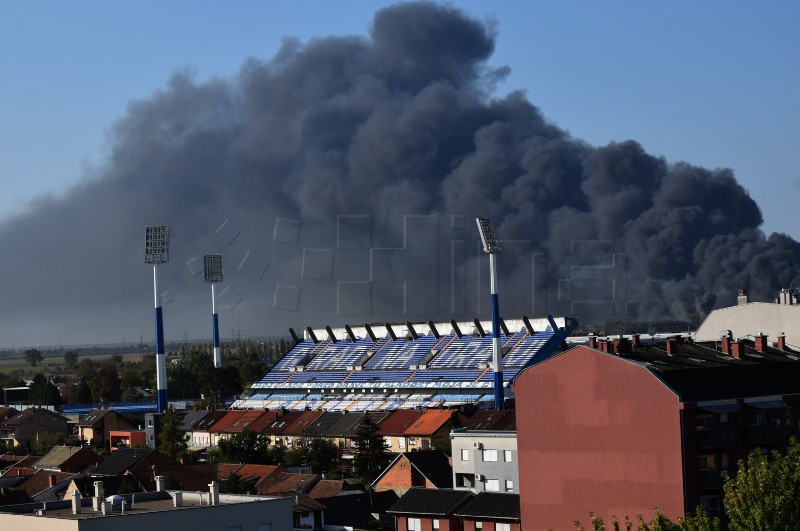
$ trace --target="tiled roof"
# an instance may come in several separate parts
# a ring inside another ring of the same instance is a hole
[[[394,411],[390,417],[384,421],[377,433],[380,435],[402,435],[408,427],[424,414],[422,410],[403,410],[399,409]]]
[[[50,488],[50,476],[54,476],[53,481],[57,484],[70,479],[77,474],[74,473],[40,470],[37,473],[27,479],[22,486],[22,488],[28,496],[32,497]]]
[[[387,514],[404,514],[437,516],[444,517],[452,514],[473,497],[472,492],[449,489],[427,489],[415,487],[406,492],[394,505],[387,510]]]
[[[218,433],[227,432],[231,426],[239,420],[248,410],[229,410],[226,414],[213,425],[208,431]]]
[[[332,437],[344,437],[348,430],[354,426],[360,425],[360,422],[365,414],[360,412],[355,412],[351,413],[342,413],[337,420],[326,429],[325,435]]]
[[[306,428],[315,422],[324,413],[321,411],[305,411],[290,425],[283,431],[283,435],[301,435],[305,432]]]
[[[315,436],[326,434],[330,427],[337,423],[346,414],[338,412],[328,412],[326,411],[305,428],[303,432],[304,435]]]
[[[323,498],[335,496],[344,490],[344,481],[340,480],[328,480],[322,479],[310,490],[309,495],[314,498]]]
[[[93,475],[115,476],[133,468],[142,461],[150,456],[156,450],[137,448],[127,448],[114,451],[99,465],[92,471]]]
[[[509,427],[509,423],[506,418],[511,416],[511,420],[514,421],[515,414],[514,410],[478,410],[469,417],[461,422],[462,427],[472,430],[495,430],[500,429],[496,426],[503,424],[508,429],[513,430],[515,427]],[[510,423],[515,426],[515,422]]]
[[[37,461],[35,466],[38,468],[59,468],[69,459],[80,452],[87,452],[94,453],[81,447],[63,446],[55,446],[44,456]]]
[[[501,520],[508,520],[519,521],[521,516],[520,507],[520,499],[519,494],[490,492],[481,492],[474,498],[455,513],[461,517],[476,519]]]
[[[316,474],[287,473],[284,478],[276,483],[258,488],[259,494],[273,494],[293,492],[299,492],[308,493],[320,479],[320,476]]]
[[[403,435],[432,435],[441,429],[457,412],[447,409],[429,409],[420,417],[409,426],[403,433]]]
[[[304,414],[306,412],[294,410],[295,411],[288,411],[284,413],[279,417],[273,421],[267,424],[261,432],[262,434],[271,435],[280,435]]]
[[[107,415],[113,411],[106,409],[94,409],[81,418],[77,425],[83,427],[89,427],[93,426],[99,422]]]
[[[41,408],[31,407],[10,418],[2,423],[6,426],[16,426],[28,421],[32,421],[36,418],[56,418],[65,420],[68,420],[60,414]]]
[[[272,424],[278,417],[280,412],[278,411],[271,411],[263,411],[261,415],[253,421],[248,427],[248,429],[257,433],[262,433],[268,425]]]
[[[227,411],[219,410],[207,411],[207,415],[202,416],[199,420],[195,421],[192,427],[192,431],[208,431],[228,413]]]
[[[452,488],[452,468],[447,455],[438,450],[422,451],[406,452],[401,455],[406,459],[421,473],[438,488]]]
[[[359,422],[355,423],[345,431],[344,436],[350,438],[355,437],[360,429],[365,417],[369,416],[375,425],[379,427],[391,416],[391,411],[370,411],[360,417]]]

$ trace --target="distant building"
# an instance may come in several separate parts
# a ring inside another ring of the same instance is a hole
[[[108,445],[109,432],[113,430],[129,430],[138,428],[141,429],[141,422],[137,422],[127,415],[108,409],[94,409],[80,419],[77,424],[78,430],[78,439],[86,443],[102,448]]]
[[[65,438],[69,435],[68,419],[60,414],[43,408],[31,407],[7,419],[0,424],[0,441],[4,442],[9,446],[15,446],[24,445],[34,440],[41,434],[59,435]]]

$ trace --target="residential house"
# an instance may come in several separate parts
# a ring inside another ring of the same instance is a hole
[[[182,474],[183,465],[156,450],[144,448],[121,448],[111,454],[99,465],[90,472],[91,477],[101,480],[105,477],[126,475],[131,476],[132,481],[144,491],[152,491],[156,488],[155,476],[169,476],[173,477],[178,474]]]
[[[88,444],[102,448],[107,446],[108,442],[109,432],[113,430],[129,430],[138,428],[141,429],[141,421],[138,422],[129,416],[109,409],[94,409],[80,419],[77,424],[78,430],[78,439]]]
[[[516,431],[516,409],[497,410],[491,409],[485,410],[477,410],[467,418],[461,420],[461,427],[471,430],[506,431]]]
[[[425,413],[421,410],[408,410],[398,409],[393,412],[381,425],[377,433],[384,438],[388,451],[395,453],[405,452],[409,449],[406,440],[405,431]]]
[[[183,421],[182,428],[186,430],[189,441],[189,447],[192,449],[202,449],[212,446],[212,438],[210,430],[213,426],[227,414],[227,411],[214,410],[210,411],[204,410],[188,412]]]
[[[69,433],[67,418],[55,412],[43,408],[31,407],[5,420],[0,426],[0,440],[8,446],[15,446],[24,445],[31,442],[41,435],[46,434],[59,436],[66,438]]]
[[[272,445],[286,447],[290,435],[284,435],[285,430],[301,417],[305,413],[302,411],[285,411],[273,421],[267,424],[259,433],[270,437]]]
[[[398,501],[387,510],[387,514],[395,517],[395,531],[463,531],[463,525],[456,513],[475,496],[471,492],[448,489],[428,489],[415,487],[406,492]]]
[[[443,409],[428,409],[418,418],[409,425],[403,433],[407,441],[409,450],[426,450],[435,447],[434,441],[438,439],[447,439],[451,428],[451,421],[455,415],[459,414],[457,410]]]
[[[524,369],[515,379],[518,439],[520,478],[521,510],[526,529],[568,528],[576,518],[584,517],[591,511],[607,520],[613,514],[647,514],[656,506],[671,520],[692,512],[699,505],[712,514],[721,514],[722,471],[735,474],[735,464],[756,448],[786,450],[790,437],[799,435],[794,412],[800,410],[800,363],[797,351],[770,346],[764,337],[741,341],[724,334],[719,342],[697,343],[683,336],[658,343],[644,343],[636,336],[603,341],[590,337],[590,346],[579,346]]]
[[[54,447],[34,464],[34,468],[43,469],[52,471],[69,472],[73,473],[82,472],[99,464],[103,460],[96,454],[88,448],[59,445]]]
[[[477,494],[484,491],[495,492],[518,492],[519,482],[517,435],[515,431],[469,430],[465,428],[460,428],[450,432],[453,472],[453,486],[457,489],[468,489]]]
[[[313,411],[309,410],[303,412],[289,425],[282,431],[282,438],[285,445],[290,448],[296,444],[305,437],[305,430],[314,423],[314,422],[326,412],[320,411]]]
[[[113,430],[108,433],[108,439],[109,451],[112,452],[122,448],[133,448],[138,447],[142,448],[147,447],[147,430]]]
[[[411,488],[418,487],[433,489],[442,488],[452,488],[452,468],[448,456],[439,450],[429,450],[400,453],[373,482],[373,488],[377,491],[393,490],[399,494],[403,494]]]
[[[519,494],[488,492],[481,492],[457,511],[455,515],[462,519],[464,531],[521,531],[521,522],[520,499]]]

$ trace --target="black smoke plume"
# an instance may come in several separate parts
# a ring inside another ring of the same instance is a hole
[[[595,148],[571,136],[547,119],[520,91],[496,98],[492,89],[508,70],[490,66],[495,40],[494,28],[454,8],[428,3],[404,3],[376,12],[368,37],[325,37],[303,43],[287,38],[271,60],[247,59],[235,79],[196,82],[190,72],[179,72],[147,100],[134,102],[112,129],[108,157],[63,198],[44,199],[0,227],[0,266],[5,280],[0,338],[7,344],[83,341],[152,341],[152,272],[143,262],[144,226],[167,223],[173,228],[172,261],[160,269],[167,338],[210,337],[210,296],[193,260],[205,252],[222,252],[226,277],[219,289],[223,334],[282,335],[289,326],[458,318],[488,315],[487,259],[480,251],[474,217],[491,217],[505,250],[499,257],[503,315],[573,314],[590,321],[614,318],[689,318],[735,302],[736,289],[748,289],[754,299],[771,299],[778,289],[797,285],[800,244],[782,234],[763,235],[761,211],[728,169],[706,169],[649,155],[633,140]]]

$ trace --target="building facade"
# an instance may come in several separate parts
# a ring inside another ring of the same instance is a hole
[[[452,454],[453,484],[456,489],[470,490],[475,493],[486,492],[497,492],[516,493],[519,488],[519,476],[517,442],[517,433],[509,431],[496,431],[455,429],[450,434]]]

